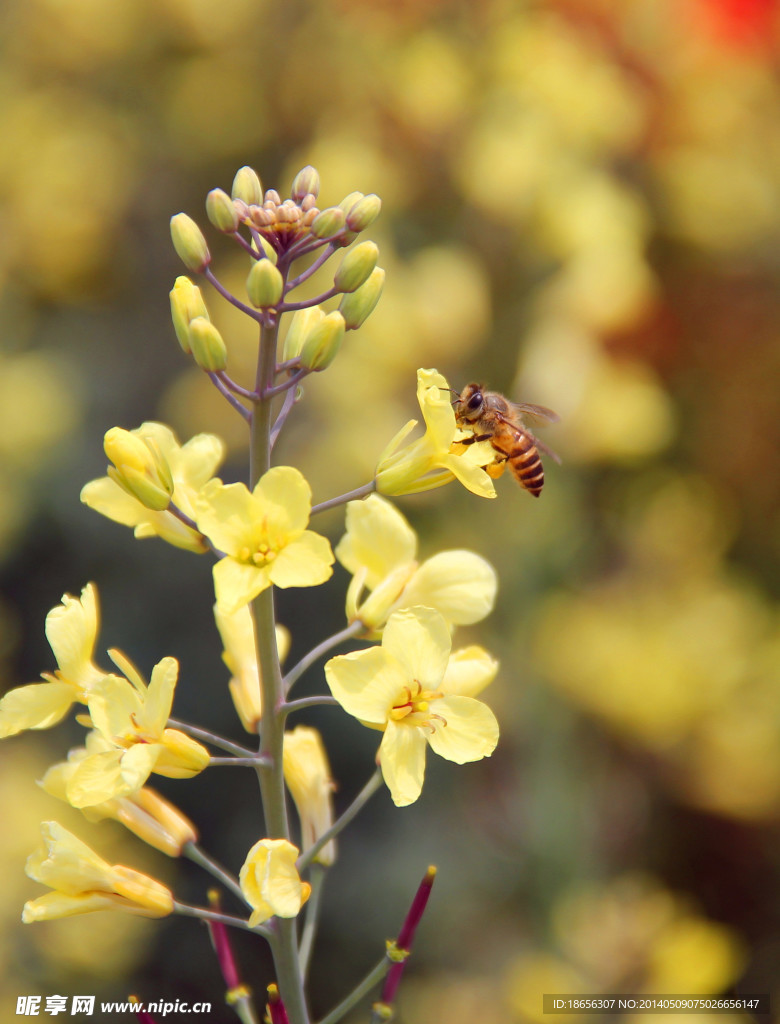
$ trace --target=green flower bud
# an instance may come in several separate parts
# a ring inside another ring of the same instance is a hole
[[[370,241],[365,241],[346,253],[334,278],[334,285],[340,291],[350,293],[354,291],[367,281],[376,266],[379,252],[377,245]]]
[[[174,483],[169,465],[152,440],[115,426],[110,429],[104,436],[104,451],[113,464],[107,470],[108,476],[119,486],[147,508],[157,511],[163,511],[168,507],[174,488]]]
[[[176,251],[182,261],[189,270],[196,272],[201,272],[209,265],[211,258],[206,240],[201,230],[195,221],[183,212],[171,217],[170,227],[173,244]]]
[[[177,278],[173,288],[170,292],[171,315],[176,335],[180,345],[185,353],[190,354],[189,339],[189,322],[198,315],[209,319],[208,312],[200,289],[187,277],[183,275]]]
[[[308,370],[321,371],[327,368],[338,353],[345,334],[345,320],[337,310],[321,318],[321,322],[313,327],[306,336],[300,355],[301,365]]]
[[[247,165],[238,170],[234,178],[231,195],[235,199],[241,199],[248,205],[261,205],[263,201],[263,191],[261,181],[255,170]]]
[[[367,280],[356,291],[344,295],[339,306],[339,310],[344,318],[347,330],[358,328],[364,323],[379,301],[383,288],[385,276],[385,272],[382,268],[376,267]]]
[[[341,231],[345,224],[345,212],[339,207],[332,207],[321,211],[314,219],[309,230],[313,236],[319,238],[330,238],[336,235]]]
[[[260,259],[253,263],[246,281],[247,292],[251,302],[257,308],[266,308],[275,306],[280,302],[283,294],[284,281],[281,273],[269,259]]]
[[[231,233],[237,230],[240,222],[240,218],[232,200],[222,189],[217,188],[210,191],[207,196],[206,203],[207,216],[212,224],[219,230],[226,233]]]
[[[358,200],[347,213],[346,218],[347,227],[353,231],[360,232],[364,230],[375,221],[381,210],[382,202],[378,195],[369,194]]]
[[[359,191],[354,191],[342,199],[338,206],[342,209],[346,216],[358,201],[364,198],[364,194]]]
[[[297,358],[300,354],[309,332],[325,319],[325,312],[318,306],[313,306],[295,312],[290,322],[284,342],[282,353],[283,361]]]
[[[217,328],[205,317],[196,317],[189,323],[189,343],[191,352],[196,364],[206,371],[213,372],[224,370],[227,364],[227,351],[225,343]]]
[[[295,177],[292,184],[291,193],[291,197],[296,203],[300,203],[309,193],[315,197],[319,194],[320,180],[317,170],[312,165],[306,165]]]

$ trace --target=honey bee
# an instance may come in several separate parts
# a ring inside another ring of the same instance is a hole
[[[524,423],[523,415],[527,414],[543,422],[555,422],[559,420],[558,415],[545,407],[522,403],[514,404],[497,392],[484,390],[480,385],[471,382],[453,402],[457,424],[461,427],[473,429],[473,437],[460,441],[465,444],[489,440],[498,456],[501,469],[494,475],[500,475],[506,462],[521,486],[534,496],[540,495],[545,480],[539,449],[559,463],[559,457],[534,436]]]

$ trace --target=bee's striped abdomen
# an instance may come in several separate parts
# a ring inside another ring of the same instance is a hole
[[[512,471],[519,483],[534,496],[539,496],[542,490],[544,482],[544,475],[542,463],[537,448],[526,434],[518,432],[512,438],[512,444],[501,448],[502,453],[506,456]],[[503,441],[509,440],[502,437]]]

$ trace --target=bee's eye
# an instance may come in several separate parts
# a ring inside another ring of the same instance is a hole
[[[467,405],[470,410],[476,410],[481,406],[483,401],[481,392],[475,392],[468,401]]]

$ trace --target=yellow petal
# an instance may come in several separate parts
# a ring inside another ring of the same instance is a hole
[[[198,529],[208,536],[219,550],[234,557],[251,540],[252,524],[262,518],[263,510],[261,505],[243,483],[236,483],[225,485],[218,479],[212,479],[201,491],[196,501],[196,518]]]
[[[143,705],[143,714],[138,720],[139,727],[148,735],[161,736],[170,716],[179,667],[178,661],[172,657],[165,657],[158,663],[153,668],[147,693]]]
[[[143,713],[143,700],[137,689],[127,680],[116,675],[111,674],[105,676],[93,689],[89,696],[88,704],[91,717],[96,729],[106,738],[112,741],[119,737],[135,733],[135,723],[141,720]]]
[[[494,569],[485,559],[470,551],[457,550],[442,552],[425,561],[419,568],[404,591],[402,607],[421,605],[437,609],[449,623],[456,625],[472,624],[485,618],[493,608],[497,587],[497,577]]]
[[[447,694],[474,697],[484,689],[496,676],[500,664],[489,653],[479,646],[474,645],[452,652],[440,690]]]
[[[372,590],[391,572],[399,566],[414,561],[418,544],[416,534],[404,517],[391,503],[375,494],[370,494],[364,501],[352,501],[347,504],[346,515],[346,533],[336,548],[336,557],[349,572],[355,574],[359,568],[367,569],[366,586]]]
[[[333,553],[329,541],[324,537],[312,531],[305,531],[296,539],[286,545],[268,567],[268,574],[272,584],[282,588],[320,585],[332,576]]]
[[[15,688],[7,692],[0,701],[0,738],[14,735],[26,729],[44,729],[53,726],[63,718],[77,697],[77,692],[71,684],[57,682],[45,682],[31,684]]]
[[[397,611],[390,616],[384,630],[382,648],[389,653],[404,667],[408,683],[415,681],[427,689],[436,689],[442,681],[447,666],[451,645],[450,633],[446,622],[440,613],[430,608],[416,607]]]
[[[310,887],[301,881],[295,864],[299,850],[285,839],[262,839],[251,848],[240,871],[239,880],[245,897],[254,910],[249,922],[253,926],[275,915],[289,918],[297,915],[310,892]]]
[[[60,677],[76,686],[86,689],[104,674],[92,662],[99,622],[96,589],[92,583],[83,588],[80,600],[67,594],[63,595],[62,602],[47,614],[45,630],[47,638],[57,660]]]
[[[372,647],[364,650],[334,657],[327,662],[325,668],[326,679],[333,695],[347,712],[362,721],[376,725],[384,725],[394,702],[404,691],[404,687],[410,685],[413,677],[408,676],[400,663],[381,647]]]
[[[261,501],[280,529],[286,532],[297,532],[305,529],[309,521],[311,506],[311,488],[303,475],[295,467],[277,466],[267,471],[260,480],[254,490],[254,495]]]
[[[217,604],[228,614],[233,614],[241,607],[252,600],[271,583],[267,566],[258,567],[238,562],[234,559],[226,557],[216,562],[213,568],[214,585]]]
[[[406,806],[416,801],[421,792],[424,779],[426,743],[423,731],[418,727],[399,722],[390,721],[383,736],[379,751],[379,760],[383,776],[396,806]]]
[[[472,698],[454,695],[443,698],[435,702],[435,713],[446,721],[446,725],[439,724],[428,737],[431,748],[442,757],[459,764],[478,760],[492,754],[498,741],[499,731],[498,723],[493,713],[485,704]]]

